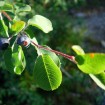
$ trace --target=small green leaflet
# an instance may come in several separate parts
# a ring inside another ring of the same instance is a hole
[[[62,80],[62,74],[60,70],[54,62],[49,55],[43,54],[45,55],[41,55],[37,58],[34,69],[34,76],[35,80],[39,87],[43,89],[48,91],[57,89],[60,85]]]
[[[36,16],[32,16],[34,17],[28,20],[28,24],[36,27],[40,29],[44,32],[47,33],[53,30],[52,24],[50,20],[40,15],[34,15]]]

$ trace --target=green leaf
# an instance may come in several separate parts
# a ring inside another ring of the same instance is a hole
[[[34,17],[28,20],[28,24],[36,27],[40,29],[44,32],[47,33],[53,30],[52,24],[50,20],[40,15],[35,15]]]
[[[59,57],[53,52],[47,50],[41,49],[39,49],[40,53],[44,54],[48,54],[52,59],[59,68],[61,65]],[[51,48],[47,46],[43,46],[46,48],[51,49]]]
[[[36,82],[39,86],[41,88],[48,91],[57,89],[60,85],[62,80],[62,74],[60,70],[54,62],[49,55],[43,54],[45,55],[41,55],[37,58],[34,69],[34,77]]]
[[[105,69],[105,54],[101,53],[86,53],[88,54],[81,55],[77,55],[76,58],[78,68],[85,73],[94,74],[98,74],[104,71]]]
[[[0,11],[13,11],[13,6],[10,4],[3,1],[0,1]]]
[[[72,48],[76,53],[78,55],[84,55],[85,53],[83,49],[78,45],[73,45]]]
[[[5,64],[7,68],[10,72],[15,73],[19,75],[22,73],[25,68],[26,64],[26,63],[25,59],[24,54],[21,47],[17,45],[14,45],[13,51],[10,47],[9,49],[5,51],[4,56]]]
[[[90,74],[89,75],[99,87],[105,90],[105,72],[103,72],[101,73],[96,75]]]
[[[8,33],[8,28],[5,24],[3,18],[2,20],[2,16],[0,12],[0,36],[4,37],[8,37],[9,36]]]
[[[31,7],[29,5],[21,3],[17,3],[14,5],[15,9],[16,14],[17,13],[22,12],[26,12],[31,11]]]
[[[19,33],[25,26],[25,22],[23,21],[17,21],[11,25],[11,31],[15,33],[15,35]]]

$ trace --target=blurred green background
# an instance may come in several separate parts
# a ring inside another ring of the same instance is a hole
[[[14,4],[16,2],[21,3],[25,3],[31,6],[32,7],[32,11],[30,14],[26,14],[24,20],[26,20],[36,14],[39,14],[44,16],[50,19],[52,22],[54,30],[46,35],[47,34],[45,34],[39,30],[32,27],[30,27],[30,28],[40,44],[43,45],[47,45],[54,49],[68,54],[75,55],[75,53],[71,50],[71,46],[76,44],[81,46],[86,52],[104,52],[105,46],[105,0],[14,0]],[[57,90],[48,92],[37,88],[36,84],[33,82],[31,70],[34,61],[31,60],[31,57],[36,56],[35,52],[33,48],[29,47],[30,48],[24,49],[27,53],[26,55],[28,58],[29,63],[27,62],[28,66],[21,76],[14,75],[8,72],[5,68],[6,67],[1,67],[4,63],[0,62],[0,105],[105,105],[105,91],[99,88],[91,79],[88,75],[81,72],[76,66],[76,65],[69,61],[61,57],[60,57],[62,64],[63,80],[61,85]],[[0,58],[0,61],[4,61],[3,60],[3,58]]]

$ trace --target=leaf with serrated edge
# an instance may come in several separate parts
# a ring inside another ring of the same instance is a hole
[[[62,74],[60,70],[54,62],[49,55],[43,54],[45,55],[41,55],[37,58],[34,69],[34,77],[36,82],[39,86],[41,88],[48,91],[57,89],[60,85],[62,80]]]

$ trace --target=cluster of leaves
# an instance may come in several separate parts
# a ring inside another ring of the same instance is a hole
[[[52,24],[49,19],[46,18],[40,15],[36,15],[31,18],[26,22],[21,20],[19,17],[22,13],[31,11],[31,7],[29,5],[17,3],[15,4],[9,3],[2,1],[0,3],[0,28],[1,26],[0,33],[0,37],[4,37],[10,39],[10,45],[3,53],[5,64],[7,68],[10,72],[15,73],[19,75],[23,72],[26,66],[27,58],[25,58],[24,53],[24,51],[21,46],[16,43],[18,37],[25,34],[29,37],[34,48],[36,49],[38,56],[35,62],[33,69],[33,76],[37,85],[41,88],[48,91],[50,90],[54,90],[59,87],[62,81],[62,74],[60,68],[60,61],[57,55],[56,54],[62,55],[64,57],[72,61],[77,64],[78,68],[83,72],[89,74],[89,75],[97,84],[99,86],[104,89],[105,89],[105,85],[104,87],[105,81],[105,72],[104,74],[105,66],[105,54],[103,53],[91,53],[85,54],[82,48],[78,46],[73,46],[72,49],[76,52],[77,56],[75,57],[64,54],[57,51],[52,50],[48,47],[47,46],[43,47],[43,46],[38,46],[38,43],[35,37],[36,36],[31,35],[28,29],[27,31],[27,28],[31,25],[36,27],[41,30],[45,33],[47,33],[53,30],[52,25]],[[3,19],[2,14],[3,14],[9,19],[8,22],[10,24],[6,25]],[[11,15],[12,13],[12,20],[6,13],[10,14]]]
[[[5,50],[3,55],[4,57],[5,64],[7,68],[10,72],[15,73],[19,75],[23,72],[26,66],[27,57],[26,59],[23,51],[22,46],[21,46],[16,43],[17,42],[17,38],[25,33],[33,42],[37,43],[36,38],[28,33],[28,30],[26,33],[25,30],[26,28],[31,25],[36,27],[40,29],[44,32],[47,33],[53,30],[52,25],[52,24],[49,19],[46,18],[40,15],[36,15],[34,16],[26,22],[19,19],[19,14],[23,12],[26,12],[31,11],[31,7],[28,5],[17,3],[18,4],[13,4],[5,2],[1,1],[3,2],[0,2],[1,6],[0,10],[1,12],[1,18],[0,22],[1,28],[0,33],[1,37],[10,38],[11,38],[10,42],[10,46]],[[35,65],[33,68],[33,75],[35,79],[35,81],[42,89],[49,90],[53,90],[57,88],[61,83],[62,79],[62,75],[60,69],[60,61],[56,54],[55,53],[43,50],[39,50],[38,48],[34,46],[38,54],[38,56],[36,60]],[[14,15],[13,19],[10,19],[10,16],[9,19],[9,26],[6,25],[3,19],[2,14],[4,11],[8,12],[8,11]],[[9,34],[11,33],[12,35]],[[34,57],[33,59],[35,59]]]

